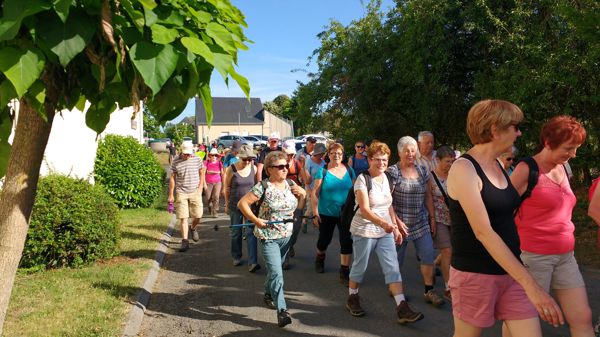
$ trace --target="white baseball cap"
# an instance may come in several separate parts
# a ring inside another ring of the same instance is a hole
[[[292,140],[287,140],[283,143],[282,148],[283,152],[284,152],[287,154],[294,154],[296,153],[295,142]]]
[[[275,132],[271,133],[268,139],[270,140],[274,139],[278,139],[276,140],[280,139],[280,136],[278,132]]]
[[[194,154],[194,150],[193,145],[191,142],[184,142],[182,145],[182,153],[185,154]]]

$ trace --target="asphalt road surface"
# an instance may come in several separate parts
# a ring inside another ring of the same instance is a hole
[[[339,246],[336,233],[327,253],[325,274],[317,274],[314,270],[314,253],[318,232],[310,226],[307,234],[300,233],[296,247],[296,256],[292,260],[292,268],[284,272],[286,301],[293,320],[292,324],[282,328],[277,327],[276,312],[265,307],[262,302],[263,286],[266,272],[260,256],[258,261],[264,267],[254,274],[249,273],[246,265],[234,267],[230,256],[229,219],[221,214],[217,219],[203,219],[200,228],[200,241],[192,244],[187,252],[179,253],[179,232],[175,231],[160,275],[152,293],[138,336],[150,337],[205,336],[409,336],[439,337],[452,336],[453,326],[450,303],[436,309],[422,300],[423,286],[412,244],[409,249],[402,274],[409,302],[414,309],[423,312],[425,319],[412,324],[401,325],[396,322],[395,303],[388,293],[378,261],[373,253],[365,279],[360,289],[361,303],[367,315],[358,318],[351,316],[345,308],[348,289],[340,284],[338,272],[339,264]],[[600,313],[600,272],[596,270],[585,270],[584,274],[593,311],[596,318]],[[543,336],[569,336],[567,327],[555,328],[543,323]],[[482,336],[501,336],[501,327],[499,323],[484,332]],[[443,289],[443,280],[438,276],[436,288],[440,293]],[[219,231],[212,230],[215,224],[219,226]]]

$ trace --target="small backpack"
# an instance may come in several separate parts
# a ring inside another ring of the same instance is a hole
[[[342,207],[340,219],[340,225],[344,228],[349,228],[355,214],[359,207],[356,201],[356,197],[353,188],[351,188],[348,193],[346,200]],[[364,176],[367,188],[367,195],[371,191],[372,187],[372,178],[367,170],[359,175],[363,175]],[[385,174],[387,178],[391,193],[393,190],[393,185],[392,178],[389,172],[385,171]]]
[[[268,184],[267,185],[268,178],[266,178],[262,180],[261,179],[260,183],[263,189],[263,192],[259,200],[251,205],[250,206],[251,210],[254,215],[258,217],[259,215],[260,208],[262,204],[264,201]],[[286,179],[286,181],[290,187],[294,185],[295,185],[294,181],[290,179]]]

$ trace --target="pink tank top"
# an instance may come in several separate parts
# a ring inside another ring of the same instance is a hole
[[[572,221],[572,211],[576,203],[576,198],[570,187],[566,174],[560,185],[554,182],[544,174],[540,174],[538,181],[531,194],[521,205],[515,219],[520,239],[521,250],[539,254],[563,254],[574,250],[575,241],[574,234],[574,225]]]
[[[208,171],[213,171],[220,172],[221,168],[223,164],[219,161],[215,162],[205,161],[204,164],[207,170],[205,178],[207,184],[212,184],[216,183],[221,182],[221,177],[220,173],[218,174],[209,174]]]

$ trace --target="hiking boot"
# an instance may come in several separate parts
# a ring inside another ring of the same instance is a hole
[[[433,306],[438,307],[444,304],[445,302],[442,298],[442,297],[437,294],[432,288],[431,290],[424,294],[424,298],[425,302],[432,304]]]
[[[289,254],[288,254],[285,259],[283,263],[282,264],[282,268],[283,270],[287,270],[290,269],[290,264],[289,260],[290,260]]]
[[[199,240],[199,233],[197,232],[197,228],[192,228],[192,226],[189,226],[189,232],[191,233],[192,239],[194,242],[198,242]]]
[[[452,302],[452,298],[450,289],[446,289],[443,296],[448,302]]]
[[[179,251],[180,252],[184,252],[188,250],[189,248],[189,240],[187,239],[182,239],[181,244]]]
[[[249,266],[248,270],[250,273],[254,273],[258,270],[262,268],[261,267],[259,264],[252,264],[250,265]]]
[[[352,316],[359,317],[364,316],[365,313],[363,309],[361,308],[360,303],[360,299],[358,294],[353,294],[348,297],[346,304],[346,307]]]
[[[345,266],[341,265],[339,271],[340,279],[340,283],[346,286],[346,288],[349,284],[349,273],[350,271],[349,266]]]
[[[324,273],[324,268],[325,254],[317,254],[315,260],[315,271],[318,273]]]
[[[239,259],[233,259],[233,266],[240,266],[242,263],[243,262]]]
[[[402,301],[397,307],[396,312],[397,310],[398,322],[402,324],[411,323],[418,321],[424,318],[423,314],[419,312],[414,312],[410,307],[407,302],[408,301]]]
[[[263,300],[266,306],[270,309],[276,309],[276,306],[270,294],[266,293],[265,293],[263,297]]]
[[[289,313],[286,309],[281,309],[277,314],[278,327],[284,327],[287,325],[292,323],[291,315]]]

